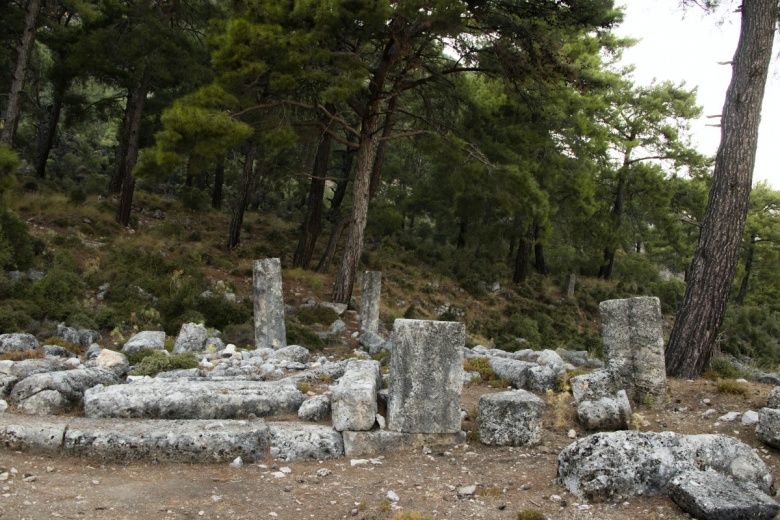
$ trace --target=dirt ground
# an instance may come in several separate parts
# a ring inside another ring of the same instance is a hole
[[[585,433],[572,422],[563,424],[571,415],[569,406],[547,406],[541,444],[532,448],[490,447],[474,442],[453,446],[431,446],[429,450],[403,450],[357,464],[351,459],[287,463],[268,460],[235,468],[225,465],[154,464],[142,462],[118,463],[0,450],[0,474],[8,472],[7,479],[0,481],[0,518],[4,520],[56,518],[89,519],[173,519],[203,518],[246,519],[341,519],[390,519],[398,512],[414,512],[440,519],[515,519],[518,511],[532,508],[541,510],[548,519],[670,519],[689,518],[666,497],[640,497],[617,503],[589,504],[569,494],[555,483],[558,452],[573,441],[566,434],[573,427],[581,437]],[[742,425],[740,421],[718,424],[717,418],[729,411],[761,410],[772,386],[751,383],[747,395],[718,394],[715,382],[707,380],[690,381],[670,380],[670,401],[650,409],[639,409],[643,431],[674,431],[680,433],[721,433],[734,436],[757,449],[776,477],[780,474],[780,453],[756,440],[755,427]],[[463,408],[473,414],[480,394],[497,391],[485,385],[464,387]],[[476,485],[475,495],[458,497],[458,488]],[[462,426],[468,431],[476,429],[476,423],[467,419]],[[386,499],[389,491],[398,496],[397,503]],[[281,471],[285,477],[273,476]]]

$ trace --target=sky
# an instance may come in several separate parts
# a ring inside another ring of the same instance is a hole
[[[731,9],[723,9],[715,14],[705,15],[701,9],[694,7],[684,11],[680,9],[678,0],[618,0],[615,4],[625,6],[625,20],[615,32],[621,36],[629,36],[642,40],[623,54],[623,63],[635,65],[634,77],[636,85],[649,85],[653,79],[660,81],[670,80],[676,82],[685,81],[688,88],[698,87],[697,103],[703,107],[703,116],[692,124],[693,142],[699,151],[708,155],[715,155],[720,139],[720,128],[706,125],[718,123],[719,119],[707,119],[707,115],[721,115],[727,88],[731,78],[731,67],[717,64],[732,60],[738,42],[740,15]],[[774,156],[780,143],[780,46],[776,37],[763,105],[756,164],[753,177],[754,181],[766,180],[775,190],[780,190],[780,163]]]

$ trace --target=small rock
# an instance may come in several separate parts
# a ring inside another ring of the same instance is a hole
[[[391,491],[388,491],[386,496],[389,501],[393,502],[397,502],[401,499],[400,498],[394,491],[390,490]]]
[[[577,434],[575,430],[573,429],[569,429],[567,433],[567,437],[571,439],[575,439],[577,438]]]
[[[742,414],[739,412],[728,412],[728,413],[718,418],[718,421],[728,422],[732,422],[739,418]]]
[[[742,417],[741,421],[743,425],[748,425],[748,426],[757,424],[759,420],[759,413],[753,410],[749,410],[744,413]]]
[[[272,472],[271,475],[276,478],[283,478],[287,475],[286,474],[280,471],[275,471],[277,472]]]
[[[319,477],[326,477],[332,474],[332,471],[326,468],[321,468],[316,472],[316,476]]]
[[[37,480],[37,476],[33,475],[27,475],[29,476],[25,476],[23,479],[24,482],[34,482]]]
[[[459,498],[461,498],[473,496],[476,491],[476,485],[470,485],[468,486],[463,486],[457,489],[457,494]]]
[[[99,485],[100,483],[100,481],[95,479],[90,482],[94,485]]]
[[[234,459],[230,464],[230,466],[234,468],[238,468],[243,467],[244,464],[242,458],[239,456]]]

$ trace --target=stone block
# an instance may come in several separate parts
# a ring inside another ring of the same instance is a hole
[[[377,409],[377,392],[381,383],[379,361],[370,361],[354,360],[349,363],[344,374],[332,387],[331,411],[333,426],[337,431],[351,430],[356,431],[369,430],[375,425]]]
[[[276,258],[267,259],[254,261],[253,268],[254,312],[255,344],[257,348],[268,348],[279,349],[286,346],[285,312],[280,260]]]
[[[39,345],[39,343],[33,335],[25,333],[10,333],[8,334],[0,334],[0,353],[5,353],[17,351],[27,351],[36,349]]]
[[[298,416],[299,420],[316,422],[325,420],[330,417],[331,411],[331,405],[329,396],[325,395],[317,395],[303,402],[298,411]]]
[[[543,415],[545,404],[540,398],[531,393],[524,390],[519,390],[481,395],[479,400],[477,421],[479,425],[480,442],[488,445],[529,446],[539,443]]]
[[[144,348],[158,350],[165,350],[165,338],[166,336],[164,331],[142,331],[131,337],[122,347],[122,352],[126,354],[136,352]]]
[[[305,396],[292,385],[255,381],[196,381],[156,379],[130,384],[93,387],[84,395],[85,415],[89,418],[138,418],[161,419],[229,419],[244,418],[252,414],[259,417],[296,413]]]
[[[488,364],[495,374],[497,378],[506,378],[515,388],[523,388],[527,386],[528,382],[528,374],[529,370],[537,365],[531,362],[500,357],[491,357]]]
[[[129,362],[126,356],[118,352],[107,349],[101,351],[95,359],[96,366],[102,368],[110,370],[120,377],[126,374],[129,368]]]
[[[780,409],[774,408],[762,408],[759,413],[759,420],[756,429],[756,435],[761,441],[770,446],[780,449]]]
[[[381,294],[381,280],[382,276],[381,272],[375,271],[364,271],[362,279],[362,287],[360,299],[359,322],[359,331],[377,333],[379,322],[379,309]]]
[[[430,321],[399,319],[394,322],[393,341],[393,350],[390,363],[390,386],[388,408],[388,429],[408,433],[455,433],[460,431],[461,421],[460,417],[463,363],[463,349],[465,341],[465,325],[457,322]]]
[[[342,435],[331,427],[316,425],[303,425],[294,423],[274,422],[269,424],[271,440],[270,453],[273,458],[289,462],[296,461],[321,460],[339,458],[344,457],[344,447]]]
[[[20,451],[34,450],[48,452],[55,452],[61,449],[63,437],[67,428],[67,419],[55,417],[44,419],[29,416],[24,418],[11,414],[0,414],[0,446],[8,449]]]
[[[81,401],[86,390],[97,385],[119,383],[119,379],[115,373],[103,368],[87,368],[34,374],[17,383],[11,392],[11,399],[24,409],[31,410],[37,410],[43,413],[57,413],[71,408]],[[33,397],[33,402],[26,408],[23,403]],[[35,395],[43,392],[48,392],[36,400]],[[61,399],[54,396],[51,391],[59,392]],[[47,408],[52,412],[46,412]]]
[[[618,430],[627,429],[631,423],[632,415],[632,411],[630,403],[624,390],[620,390],[611,397],[602,397],[597,399],[580,401],[577,405],[577,412],[578,418],[583,428],[590,431],[599,430]]]
[[[667,487],[668,494],[681,509],[695,518],[700,518],[710,520],[733,520],[740,519],[763,520],[772,520],[780,511],[780,506],[769,496],[756,490],[739,487],[730,479],[714,471],[689,470],[678,474],[670,482]]]
[[[179,333],[176,339],[172,353],[177,354],[185,352],[199,352],[204,350],[206,346],[206,342],[208,338],[208,330],[204,325],[196,323],[183,323]]]
[[[773,387],[768,396],[767,405],[768,408],[780,408],[780,386]]]
[[[663,322],[659,299],[655,297],[640,297],[627,299],[603,301],[599,304],[602,323],[602,338],[607,370],[612,373],[618,389],[624,389],[634,403],[643,403],[649,397],[658,402],[662,402],[666,397],[666,386],[663,332],[662,326]]]

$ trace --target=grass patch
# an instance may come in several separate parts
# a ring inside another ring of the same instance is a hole
[[[558,391],[563,392],[570,393],[571,391],[570,379],[577,376],[587,374],[591,372],[590,370],[574,369],[576,370],[566,370],[557,383]]]
[[[64,348],[73,354],[80,355],[82,351],[81,345],[69,342],[59,337],[50,337],[44,340],[44,345],[56,345]]]
[[[749,389],[747,385],[738,382],[732,379],[723,379],[718,381],[716,386],[718,394],[744,395],[748,393]]]
[[[546,395],[546,403],[553,411],[555,419],[554,428],[559,429],[569,429],[575,426],[575,410],[571,405],[571,399],[570,394],[563,392],[557,394],[551,390],[547,390]]]
[[[389,499],[385,498],[380,502],[379,507],[379,511],[382,512],[390,512],[392,503]]]
[[[312,390],[312,384],[308,382],[301,382],[296,385],[296,387],[301,393],[306,394]]]
[[[136,351],[126,354],[130,365],[136,365],[141,362],[145,358],[159,353],[160,351],[156,349],[148,348],[142,348]]]
[[[511,386],[511,382],[505,377],[498,378],[494,377],[488,381],[488,385],[493,388],[505,388]]]
[[[498,497],[503,495],[502,489],[497,487],[485,487],[477,490],[477,495],[485,497]]]
[[[43,351],[38,349],[33,349],[35,350],[12,351],[0,354],[0,360],[20,361],[30,359],[40,359],[44,357]]]
[[[296,283],[307,286],[316,291],[322,290],[325,285],[325,278],[323,274],[318,273],[300,268],[294,268],[296,269],[283,270],[283,279],[285,286],[289,283]]]
[[[285,321],[287,345],[299,345],[304,347],[310,351],[316,351],[321,350],[327,345],[327,341],[323,339],[313,331],[287,318]]]
[[[729,361],[723,358],[716,358],[712,360],[711,371],[707,372],[712,372],[718,377],[726,379],[732,379],[743,378],[747,379],[749,375],[746,371],[742,370]]]
[[[319,306],[314,306],[312,307],[306,307],[300,310],[296,315],[297,321],[304,325],[312,325],[317,324],[329,326],[339,318],[339,315],[331,308]]]
[[[468,372],[478,372],[482,381],[490,381],[496,379],[496,375],[492,368],[489,365],[489,358],[485,357],[477,357],[464,360],[464,370]]]
[[[189,352],[179,354],[169,355],[160,351],[156,351],[137,364],[131,375],[145,376],[154,376],[158,373],[180,369],[189,369],[198,367],[198,362],[193,353]]]
[[[530,508],[517,512],[516,520],[546,520],[546,518],[540,509]]]
[[[391,520],[435,520],[435,517],[417,512],[411,511],[413,512],[398,512],[392,516]]]

